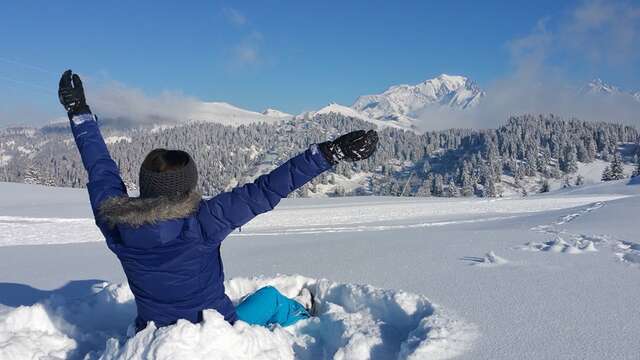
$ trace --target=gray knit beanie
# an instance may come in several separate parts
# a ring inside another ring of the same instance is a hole
[[[182,167],[175,169],[159,172],[147,169],[143,166],[140,167],[139,179],[140,197],[145,198],[164,196],[172,198],[179,197],[187,194],[195,189],[197,185],[198,175],[197,168],[194,161],[188,153],[179,151],[185,155],[188,159],[187,163]]]

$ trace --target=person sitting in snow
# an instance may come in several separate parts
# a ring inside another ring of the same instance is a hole
[[[314,315],[313,295],[305,288],[295,300],[284,296],[272,287],[263,287],[235,306],[225,293],[223,268],[220,250],[221,243],[230,233],[260,214],[271,210],[292,192],[342,160],[354,161],[369,158],[377,147],[378,137],[375,131],[355,131],[339,137],[335,140],[311,145],[309,149],[289,160],[269,173],[259,177],[253,182],[205,200],[197,190],[198,174],[196,164],[188,153],[178,150],[155,149],[148,154],[141,165],[139,175],[140,197],[129,197],[116,164],[111,158],[98,126],[97,119],[87,105],[80,77],[68,69],[61,77],[59,87],[59,100],[68,113],[72,132],[88,176],[87,188],[96,223],[104,236],[109,249],[114,252],[122,264],[137,306],[136,331],[143,330],[151,320],[159,327],[176,323],[178,319],[185,319],[198,324],[202,319],[202,310],[215,309],[230,323],[241,320],[251,324],[286,326]]]

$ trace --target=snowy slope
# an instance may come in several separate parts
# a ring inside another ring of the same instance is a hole
[[[380,127],[392,127],[409,130],[413,130],[413,123],[406,121],[383,121],[371,118],[371,117],[352,108],[335,103],[331,103],[326,106],[316,111],[305,112],[295,117],[298,118],[312,118],[317,115],[335,114],[358,119],[372,123]]]
[[[199,102],[194,105],[192,110],[187,116],[188,121],[203,122],[212,122],[235,126],[257,122],[276,122],[281,120],[286,117],[284,113],[267,112],[261,113],[251,111],[239,108],[227,103],[221,102]]]
[[[517,197],[508,199],[448,198],[409,198],[375,197],[301,199],[289,199],[275,211],[260,216],[241,228],[242,232],[232,233],[230,237],[273,236],[288,234],[355,232],[371,229],[386,230],[440,226],[459,223],[471,223],[512,218],[516,214],[555,210],[615,199],[623,196],[614,194],[599,194],[594,196],[550,197],[531,196],[526,198]],[[92,220],[84,189],[52,188],[35,185],[8,183],[0,183],[5,194],[0,210],[0,246],[62,244],[83,242],[102,242],[102,237]],[[59,212],[60,203],[65,205],[65,212]],[[50,200],[40,206],[43,196]],[[57,231],[60,227],[67,228],[64,232]]]
[[[542,178],[549,182],[550,190],[557,190],[562,188],[569,184],[569,186],[575,186],[578,177],[581,177],[584,185],[589,185],[602,183],[602,175],[605,170],[611,163],[600,159],[597,159],[589,163],[577,162],[578,170],[574,173],[569,174],[557,179],[551,178],[547,179],[541,176],[523,177],[517,186],[512,176],[503,175],[500,183],[496,185],[502,197],[522,196],[524,188],[528,194],[533,194],[540,191]],[[624,164],[623,167],[625,175],[630,177],[636,167],[631,164]]]
[[[320,316],[288,328],[270,330],[238,324],[229,327],[214,311],[206,313],[203,325],[183,323],[156,331],[149,329],[128,340],[125,331],[135,314],[130,292],[117,260],[95,234],[85,192],[77,189],[61,189],[15,184],[0,184],[2,239],[0,250],[0,359],[42,357],[104,359],[168,358],[286,358],[387,359],[391,358],[534,359],[631,359],[640,351],[640,343],[631,340],[640,332],[640,313],[635,310],[640,292],[637,282],[640,266],[640,241],[635,223],[640,206],[640,182],[630,186],[623,181],[581,187],[520,199],[411,199],[368,197],[331,199],[287,199],[273,213],[262,215],[226,240],[223,247],[228,294],[235,300],[261,286],[270,283],[291,296],[304,285],[315,290],[321,301]],[[44,245],[55,236],[70,244]],[[62,220],[85,221],[81,226],[71,226]]]
[[[274,109],[270,108],[266,108],[262,113],[263,115],[276,118],[289,118],[293,117],[293,115]]]

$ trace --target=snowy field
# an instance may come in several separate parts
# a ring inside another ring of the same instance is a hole
[[[640,206],[640,185],[619,182],[584,186],[526,198],[478,199],[410,199],[371,197],[285,200],[273,213],[262,215],[227,239],[223,246],[228,295],[235,301],[259,287],[270,283],[292,297],[303,285],[316,291],[321,303],[319,316],[287,328],[265,329],[244,324],[228,325],[214,310],[206,313],[204,323],[196,325],[184,322],[162,329],[148,328],[130,339],[126,331],[135,316],[135,307],[119,263],[102,242],[92,220],[85,191],[0,182],[0,359],[237,359],[241,358],[362,359],[444,359],[636,359],[640,351],[640,311],[636,311],[640,292],[640,237],[636,223]]]

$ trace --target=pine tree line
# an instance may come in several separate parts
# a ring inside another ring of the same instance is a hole
[[[361,162],[339,164],[333,171],[322,175],[297,192],[295,196],[306,196],[325,185],[336,184],[336,175],[349,177],[357,173],[369,173],[367,185],[354,191],[354,195],[367,194],[403,196],[499,196],[498,186],[504,175],[512,176],[516,184],[528,177],[541,177],[540,190],[544,190],[544,179],[560,179],[577,171],[578,162],[588,163],[598,159],[612,161],[611,176],[619,177],[623,159],[618,149],[620,144],[634,144],[638,150],[638,132],[635,128],[618,124],[585,122],[577,120],[563,120],[553,115],[543,116],[526,115],[512,118],[496,130],[452,129],[421,134],[390,128],[381,129],[379,148],[372,158]],[[212,195],[253,179],[260,174],[268,171],[313,143],[321,142],[351,130],[376,128],[374,124],[332,113],[316,116],[312,119],[292,120],[276,124],[253,124],[233,127],[212,123],[191,123],[165,129],[118,130],[107,127],[103,128],[103,135],[128,187],[135,188],[140,164],[148,151],[157,147],[187,150],[191,153],[199,168],[201,188],[205,194]],[[26,182],[59,186],[82,187],[88,180],[68,129],[48,129],[36,131],[11,129],[0,132],[0,153],[11,157],[4,165],[0,174],[5,181]],[[342,187],[335,185],[334,195],[352,195]]]

